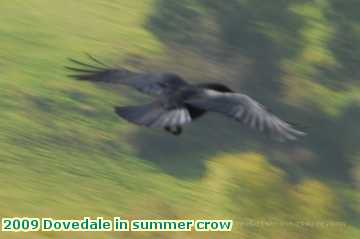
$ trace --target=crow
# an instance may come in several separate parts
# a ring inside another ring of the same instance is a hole
[[[225,85],[218,83],[211,83],[193,84],[186,82],[183,78],[176,74],[168,72],[158,73],[142,73],[129,70],[125,68],[119,68],[111,67],[98,60],[92,56],[88,55],[94,63],[85,63],[74,59],[68,58],[74,65],[65,67],[72,72],[69,77],[79,80],[95,82],[101,82],[126,85],[132,87],[141,92],[154,97],[154,101],[147,104],[136,106],[118,106],[114,108],[115,113],[119,116],[132,123],[142,126],[152,128],[162,128],[174,135],[180,135],[182,132],[182,127],[201,117],[208,112],[216,112],[232,118],[241,123],[252,128],[268,134],[271,137],[281,141],[290,140],[294,140],[301,136],[305,135],[305,133],[295,129],[288,123],[280,119],[265,109],[265,107],[247,95],[235,92]]]

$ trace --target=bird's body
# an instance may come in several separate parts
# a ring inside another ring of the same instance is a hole
[[[266,111],[264,107],[246,95],[234,92],[225,85],[217,83],[195,84],[191,84],[187,82],[178,75],[173,73],[162,73],[158,74],[144,73],[137,73],[124,69],[119,69],[108,67],[94,58],[91,59],[103,66],[93,66],[74,60],[70,61],[87,68],[82,68],[66,67],[77,74],[70,76],[76,79],[97,82],[117,83],[127,85],[136,89],[143,93],[148,94],[154,97],[154,101],[148,104],[137,106],[129,106],[115,107],[116,114],[130,122],[143,126],[151,128],[162,128],[175,135],[181,134],[183,126],[201,117],[209,111],[223,114],[251,127],[267,133],[281,140],[294,140],[297,136],[304,135],[304,133],[294,129],[288,124],[272,114]]]

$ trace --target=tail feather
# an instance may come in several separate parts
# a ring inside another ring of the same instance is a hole
[[[156,103],[151,103],[153,104],[148,104],[139,106],[135,106],[115,107],[116,114],[130,122],[139,125],[154,128],[163,128],[169,126],[178,126],[186,124],[191,122],[191,118],[189,112],[184,108],[169,110],[165,109]]]
[[[159,111],[158,107],[155,108],[154,106],[150,105],[144,105],[142,106],[131,106],[119,107],[115,107],[115,112],[121,117],[132,123],[133,123],[144,126],[148,126],[148,127],[158,118],[161,113],[161,108]]]

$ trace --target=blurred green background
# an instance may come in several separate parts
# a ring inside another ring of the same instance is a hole
[[[360,238],[360,13],[360,2],[356,0],[283,0],[264,1],[256,0],[181,0],[78,0],[49,1],[45,0],[1,0],[0,7],[0,212],[1,217],[19,216],[67,218],[80,218],[84,216],[123,217],[129,219],[179,219],[186,218],[233,219],[235,224],[231,233],[82,233],[0,233],[0,238],[222,238]],[[307,132],[308,136],[297,142],[280,144],[217,115],[211,115],[187,127],[182,137],[174,137],[163,132],[136,127],[117,117],[111,108],[116,105],[138,104],[146,99],[124,87],[115,88],[70,80],[64,67],[69,57],[85,60],[84,52],[88,52],[114,66],[123,65],[140,70],[177,72],[190,81],[219,81],[250,95],[268,107],[279,116],[296,124],[297,128]],[[272,224],[254,226],[247,222],[272,222]],[[311,224],[306,226],[290,222],[302,222]],[[316,225],[326,221],[328,225]]]

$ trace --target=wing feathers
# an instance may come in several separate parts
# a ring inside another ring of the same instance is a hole
[[[69,61],[77,66],[66,66],[65,68],[69,70],[73,73],[67,76],[75,79],[80,80],[96,82],[115,83],[126,85],[134,88],[140,91],[140,92],[152,95],[160,95],[166,92],[173,91],[182,86],[188,84],[178,76],[174,74],[168,73],[155,74],[147,73],[139,73],[133,72],[123,68],[117,68],[109,67],[105,64],[90,55],[88,56],[96,65],[85,63],[70,58]]]
[[[225,114],[226,115],[252,128],[260,131],[269,133],[271,136],[280,140],[295,140],[299,136],[306,134],[295,129],[290,125],[276,116],[266,111],[264,107],[246,95],[233,93],[222,93],[209,90],[205,90],[205,94],[200,97],[188,100],[186,103],[202,109]]]

